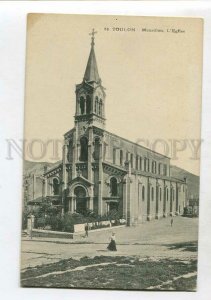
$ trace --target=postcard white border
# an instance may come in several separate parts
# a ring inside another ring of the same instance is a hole
[[[211,296],[211,243],[210,239],[211,215],[211,130],[210,122],[211,114],[211,60],[210,56],[211,50],[211,3],[207,1],[129,1],[125,2],[119,1],[115,2],[111,1],[94,2],[68,1],[64,2],[60,1],[22,1],[0,2],[0,118],[1,122],[0,131],[0,190],[1,194],[0,223],[0,294],[2,299],[31,299],[64,299],[97,299],[106,300],[118,297],[122,300],[131,298],[136,299],[170,299],[193,300],[197,299],[208,300]],[[199,245],[198,292],[194,293],[180,292],[162,292],[106,291],[59,289],[36,289],[32,288],[24,289],[19,287],[19,267],[21,207],[22,164],[21,159],[7,160],[6,138],[23,139],[24,80],[25,72],[26,17],[27,13],[31,12],[46,13],[91,14],[108,14],[154,16],[179,16],[200,17],[204,18],[204,57],[203,82],[202,129],[202,136],[203,142],[201,160],[200,220],[199,233]]]

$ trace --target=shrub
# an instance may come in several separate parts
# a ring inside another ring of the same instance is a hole
[[[62,231],[69,232],[74,232],[74,223],[73,219],[70,215],[66,214],[65,214],[62,219]]]
[[[35,218],[35,225],[34,223],[35,227],[36,228],[44,228],[45,226],[45,218],[43,217],[37,217],[39,218]]]
[[[108,221],[115,220],[114,224],[111,226],[119,225],[121,216],[118,211],[114,210],[110,211],[108,214],[101,216],[94,211],[87,209],[82,214],[76,213],[65,213],[63,216],[61,213],[61,208],[51,205],[51,203],[45,201],[38,206],[29,206],[25,208],[22,217],[23,217],[22,226],[25,229],[27,226],[27,219],[30,214],[33,214],[35,217],[35,228],[47,228],[45,227],[51,228],[51,230],[57,231],[74,232],[74,225],[79,224],[92,223],[93,225],[91,229],[96,229],[100,228],[109,227],[110,224],[106,225],[101,223],[103,221]]]
[[[111,220],[118,220],[122,218],[122,215],[118,212],[120,211],[118,211],[114,209],[115,210],[111,210],[108,214],[108,218]]]
[[[182,214],[187,215],[188,213],[188,207],[184,207],[184,213]]]
[[[63,229],[63,221],[61,215],[58,215],[54,216],[49,216],[46,225],[50,225],[52,230],[58,231],[62,231]]]

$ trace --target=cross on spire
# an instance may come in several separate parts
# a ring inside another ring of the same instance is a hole
[[[98,71],[96,59],[95,55],[94,42],[95,34],[97,33],[93,28],[91,33],[88,34],[91,36],[91,48],[87,64],[84,76],[84,80],[88,82],[94,82],[99,83],[100,81],[100,79]]]
[[[91,44],[92,47],[96,44],[94,43],[95,35],[97,32],[97,30],[96,32],[93,28],[91,33],[88,34],[92,36],[91,39],[92,39]]]

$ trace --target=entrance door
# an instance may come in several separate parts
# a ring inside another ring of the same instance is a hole
[[[76,197],[76,212],[79,213],[84,214],[87,208],[87,203],[86,192],[84,188],[80,186],[79,186],[75,188],[74,193]]]

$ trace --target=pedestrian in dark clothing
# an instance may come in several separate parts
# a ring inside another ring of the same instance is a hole
[[[171,218],[171,228],[173,225],[173,218]]]
[[[85,226],[85,237],[88,237],[88,229],[89,231],[88,222]]]
[[[113,251],[117,251],[116,244],[115,232],[114,234],[113,232],[110,238],[110,242],[107,248],[108,250]]]

